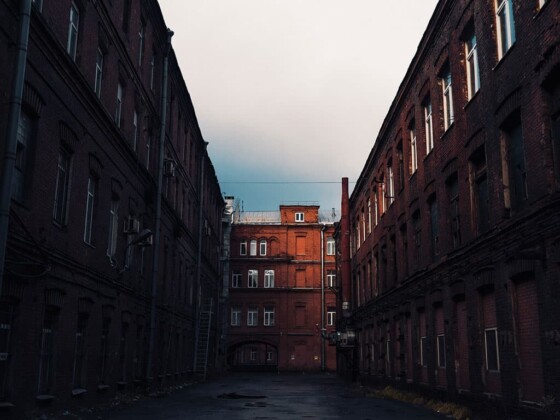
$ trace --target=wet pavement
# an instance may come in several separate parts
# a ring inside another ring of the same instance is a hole
[[[132,405],[110,410],[110,412],[97,412],[90,418],[117,420],[132,419],[147,420],[159,419],[163,420],[196,419],[216,420],[221,419],[355,419],[359,420],[378,419],[441,419],[445,417],[424,408],[398,402],[366,397],[354,387],[346,385],[333,374],[323,373],[314,374],[276,373],[233,373],[224,377],[205,383],[189,386],[160,398],[140,399]]]

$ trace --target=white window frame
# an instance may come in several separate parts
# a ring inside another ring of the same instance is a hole
[[[263,321],[264,326],[274,326],[275,324],[275,308],[272,306],[265,306],[264,309],[264,323]]]
[[[241,308],[237,306],[233,306],[235,307],[231,307],[231,314],[230,325],[233,326],[240,326],[241,324]]]
[[[544,5],[546,2],[546,0],[539,0],[539,9],[541,9]]]
[[[454,120],[453,98],[452,95],[452,81],[451,72],[448,66],[442,75],[441,80],[442,87],[444,122],[444,129],[447,130],[453,124]]]
[[[74,62],[76,57],[78,38],[79,22],[79,9],[73,1],[70,8],[69,23],[67,42],[67,52],[71,57]]]
[[[327,326],[334,326],[336,321],[336,311],[327,311]]]
[[[327,273],[327,287],[332,287],[332,288],[336,287],[336,271],[334,270],[328,270]]]
[[[388,188],[387,195],[388,207],[390,206],[394,203],[395,199],[395,198],[394,175],[392,165],[388,165],[387,170]]]
[[[427,366],[426,352],[427,336],[426,337],[425,335],[420,337],[420,366],[425,367]]]
[[[295,215],[295,222],[300,223],[304,222],[305,220],[304,212],[296,212]]]
[[[264,273],[264,287],[267,288],[274,288],[275,286],[275,271],[273,270],[265,270]]]
[[[101,90],[103,75],[103,71],[104,55],[102,50],[98,47],[96,55],[96,59],[95,78],[94,91],[99,99],[101,95]]]
[[[372,217],[371,213],[372,209],[371,204],[371,200],[372,199],[368,198],[367,203],[368,221],[368,235],[371,234],[372,230]],[[329,255],[331,254],[326,254]],[[332,255],[334,255],[333,253]]]
[[[155,67],[155,54],[152,54],[152,57],[150,63],[150,90],[154,91],[154,85]]]
[[[257,240],[251,240],[249,250],[250,256],[256,256],[257,254]]]
[[[119,128],[121,124],[121,115],[122,107],[123,91],[122,84],[118,82],[116,99],[115,118],[115,123],[116,123]]]
[[[92,243],[92,237],[93,215],[93,210],[95,202],[95,192],[97,184],[96,178],[91,175],[88,180],[86,203],[86,208],[84,230],[84,236],[83,238],[84,242],[91,245]]]
[[[144,45],[145,31],[145,27],[144,23],[141,23],[140,28],[138,33],[139,39],[139,43],[138,62],[138,66],[141,66],[142,64]]]
[[[499,345],[497,327],[491,328],[485,328],[484,333],[484,340],[485,362],[485,367],[487,371],[494,372],[500,372],[500,364]],[[495,346],[496,350],[497,370],[490,370],[488,364],[488,342],[487,333],[492,330],[494,333]]]
[[[137,110],[134,110],[133,115],[133,142],[132,146],[134,151],[138,150],[137,149],[138,133],[138,114]]]
[[[247,242],[246,240],[242,240],[241,242],[240,240],[240,255],[242,256],[246,256],[247,254]]]
[[[426,155],[430,154],[434,147],[433,119],[433,111],[431,101],[432,100],[428,97],[424,102],[423,108],[424,114],[425,131],[426,147]]]
[[[232,283],[231,287],[233,288],[237,288],[241,287],[242,279],[242,274],[239,272],[234,271],[232,274]]]
[[[515,42],[516,39],[512,0],[495,0],[496,12],[496,32],[498,48],[498,58],[500,61]]]
[[[146,158],[145,165],[148,170],[149,170],[150,166],[150,161],[151,143],[151,137],[149,134],[146,141]]]
[[[266,256],[267,252],[267,241],[265,240],[261,240],[259,243],[259,255],[264,256]]]
[[[474,33],[474,27],[472,34],[465,42],[465,53],[467,58],[466,62],[468,97],[470,101],[480,88],[480,77],[478,57],[476,36]]]
[[[418,160],[417,143],[417,139],[416,132],[415,128],[410,128],[409,130],[410,136],[411,158],[411,175],[415,173],[417,171],[418,167]]]
[[[254,269],[249,269],[248,272],[248,287],[251,288],[258,288],[258,270]]]
[[[247,309],[247,326],[258,326],[258,308],[254,307],[252,307]]]
[[[327,255],[332,256],[336,254],[336,243],[333,237],[328,237],[327,240]]]
[[[108,257],[112,258],[115,256],[117,248],[118,232],[118,221],[119,203],[119,199],[113,198],[110,203],[109,218],[108,240],[107,255]]]

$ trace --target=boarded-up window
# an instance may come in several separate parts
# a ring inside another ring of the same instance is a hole
[[[303,236],[297,236],[296,239],[296,254],[299,255],[306,255],[306,238]]]
[[[296,287],[306,287],[306,271],[304,270],[297,270],[296,273]]]
[[[296,309],[295,314],[295,326],[298,327],[304,327],[305,325],[305,316],[306,312],[305,307],[304,305],[297,305],[295,309]]]

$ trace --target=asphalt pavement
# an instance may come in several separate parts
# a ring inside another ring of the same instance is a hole
[[[272,419],[353,419],[362,420],[385,419],[441,419],[445,417],[424,408],[399,402],[368,397],[356,387],[345,384],[335,374],[323,373],[306,374],[298,373],[231,373],[226,376],[204,383],[190,385],[159,398],[142,398],[130,404],[92,413],[86,418],[109,420],[165,420]]]

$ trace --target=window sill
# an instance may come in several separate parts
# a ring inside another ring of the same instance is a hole
[[[15,405],[7,401],[3,401],[5,402],[0,402],[0,410],[3,409],[9,409],[15,407]]]
[[[36,396],[36,401],[39,402],[49,402],[55,399],[55,396],[47,394],[41,394]]]
[[[479,89],[468,99],[466,104],[463,106],[463,110],[466,110],[469,106],[479,94],[480,90],[480,86]]]
[[[87,389],[79,388],[77,388],[72,390],[72,396],[74,397],[78,397],[86,393],[87,393]]]
[[[453,121],[447,128],[440,137],[440,140],[444,140],[447,136],[449,132],[451,132],[455,124],[455,121]]]
[[[100,393],[101,392],[108,390],[110,387],[109,385],[104,385],[104,384],[102,385],[98,385],[97,389]]]

